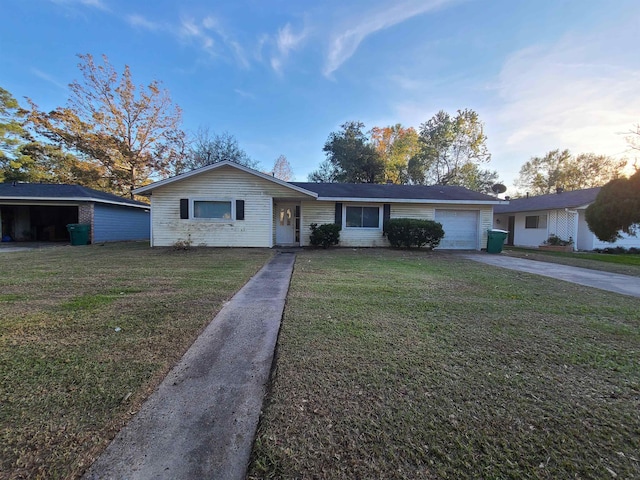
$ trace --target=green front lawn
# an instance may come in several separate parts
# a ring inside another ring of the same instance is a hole
[[[306,251],[298,255],[277,350],[276,369],[254,448],[250,479],[281,479],[316,478],[330,479],[503,478],[640,478],[640,315],[640,300],[527,274],[483,265],[442,253],[347,249],[330,251]]]
[[[141,242],[77,247],[56,247],[27,252],[0,253],[0,433],[0,478],[75,478],[82,472],[130,417],[226,301],[269,259],[273,252],[256,249],[196,249],[189,251],[174,251],[170,249],[151,249]]]

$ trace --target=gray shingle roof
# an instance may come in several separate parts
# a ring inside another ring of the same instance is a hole
[[[531,211],[540,211],[567,208],[574,208],[587,205],[594,201],[601,187],[593,188],[543,195],[526,198],[511,199],[508,205],[498,205],[494,207],[494,213],[498,214]]]
[[[96,190],[86,187],[78,185],[58,184],[9,182],[11,183],[0,183],[0,201],[12,199],[36,200],[78,200],[95,201],[105,203],[112,203],[124,204],[138,207],[142,206],[149,207],[149,205],[145,203],[120,197],[116,195]]]
[[[293,185],[317,193],[319,197],[338,198],[392,199],[397,200],[407,199],[414,200],[456,201],[456,200],[494,202],[498,200],[491,196],[469,190],[463,187],[455,186],[433,186],[411,185],[383,184],[324,183],[302,182],[288,182]]]

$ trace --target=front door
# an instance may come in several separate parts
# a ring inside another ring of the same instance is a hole
[[[514,238],[515,220],[515,216],[509,216],[508,219],[508,224],[507,228],[508,230],[507,243],[505,244],[512,246],[514,245]]]
[[[278,204],[276,212],[276,245],[293,245],[295,242],[296,214],[296,206],[293,204]]]

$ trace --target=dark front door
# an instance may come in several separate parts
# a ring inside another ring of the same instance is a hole
[[[514,244],[514,236],[515,220],[515,216],[509,216],[508,219],[508,226],[507,228],[508,232],[507,241],[507,245],[513,246]]]

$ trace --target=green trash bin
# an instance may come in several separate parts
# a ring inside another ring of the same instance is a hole
[[[90,224],[68,224],[67,229],[70,235],[71,245],[77,246],[80,245],[85,245],[89,244],[89,240]]]
[[[507,239],[508,231],[496,229],[488,229],[487,253],[501,253],[503,245],[506,239]]]

